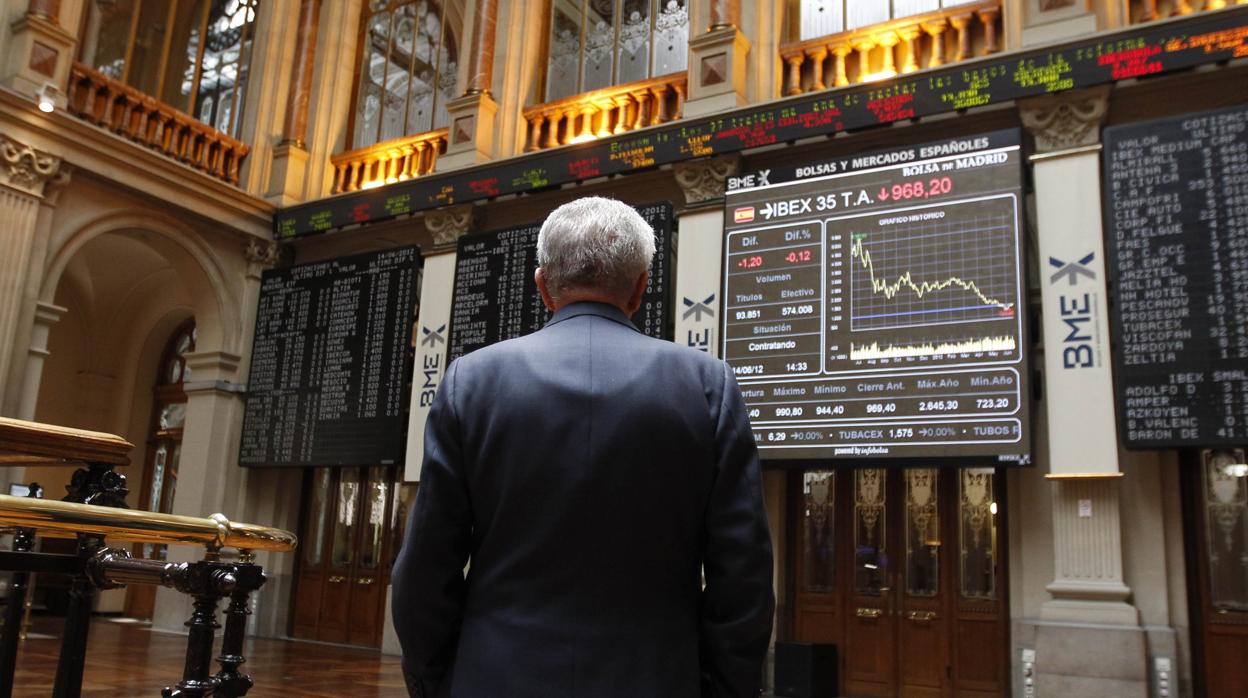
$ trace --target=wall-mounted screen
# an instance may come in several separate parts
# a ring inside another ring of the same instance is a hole
[[[394,464],[404,462],[407,400],[407,352],[410,344],[420,255],[415,246],[334,259],[265,272],[262,279],[241,440],[239,462],[246,466],[310,466]]]
[[[959,463],[975,458],[1022,464],[1030,462],[1025,291],[1019,132],[1010,130],[873,153],[797,163],[732,178],[726,202],[722,351],[740,383],[763,458],[788,460],[833,459],[851,460],[945,458]]]
[[[1237,445],[1248,441],[1248,107],[1239,107],[1113,127],[1105,130],[1106,235],[1114,300],[1115,372],[1121,437],[1128,447],[1156,448]]]

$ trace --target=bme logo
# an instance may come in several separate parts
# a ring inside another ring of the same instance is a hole
[[[1062,293],[1058,299],[1058,310],[1066,332],[1062,340],[1062,363],[1064,369],[1095,368],[1099,363],[1095,333],[1095,317],[1099,310],[1095,291],[1079,293]],[[1067,262],[1050,256],[1050,265],[1059,270],[1050,276],[1050,283],[1055,285],[1064,279],[1069,286],[1076,286],[1082,280],[1096,281],[1096,273],[1087,267],[1095,259],[1095,252],[1084,255],[1075,262]]]

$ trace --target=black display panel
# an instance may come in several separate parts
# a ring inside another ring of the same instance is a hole
[[[550,317],[534,281],[537,241],[541,223],[467,236],[458,241],[448,356],[451,360],[495,342],[522,336],[541,329]],[[638,212],[656,231],[656,250],[651,269],[651,275],[640,309],[632,318],[635,325],[647,335],[670,340],[672,331],[671,298],[673,209],[669,202],[636,206]]]
[[[345,257],[266,272],[262,277],[239,459],[243,466],[313,466],[402,464],[407,422],[407,354],[411,338],[419,256],[416,246]]]
[[[1121,436],[1127,446],[1141,448],[1238,445],[1248,441],[1248,105],[1108,128],[1104,132],[1107,247],[1113,294],[1115,380]]]
[[[726,205],[722,353],[741,385],[762,457],[781,460],[947,459],[958,464],[978,460],[1030,464],[1029,408],[1023,247],[1020,133],[1006,131],[823,161],[800,162],[730,179]]]
[[[1054,47],[1013,53],[937,69],[919,71],[885,81],[821,91],[698,119],[689,119],[586,143],[489,163],[482,166],[433,175],[286,208],[275,217],[275,235],[280,239],[319,233],[353,224],[386,220],[418,211],[453,204],[545,189],[577,181],[789,141],[1127,79],[1149,76],[1248,55],[1248,7],[1195,14],[1180,20],[1150,24]]]

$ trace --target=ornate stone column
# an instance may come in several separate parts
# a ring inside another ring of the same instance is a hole
[[[725,110],[746,104],[746,61],[751,45],[740,30],[741,9],[739,0],[707,0],[708,29],[698,37],[693,35],[694,8],[691,1],[691,37],[689,41],[689,95],[683,110],[685,117],[690,118]]]
[[[493,154],[494,119],[499,107],[491,95],[498,4],[496,0],[474,0],[468,70],[461,96],[447,102],[450,123],[447,153],[439,158],[440,169],[451,169],[467,166],[490,159]]]
[[[34,420],[44,362],[49,355],[48,342],[52,327],[63,317],[68,309],[51,303],[38,301],[34,317],[34,321],[24,373],[24,377],[16,418],[30,421]]]
[[[69,174],[60,157],[34,149],[0,132],[0,221],[4,221],[4,229],[0,239],[0,404],[14,405],[14,398],[7,394],[20,388],[11,377],[11,367],[19,354],[24,355],[28,346],[25,341],[30,329],[22,322],[25,316],[27,324],[33,309],[27,307],[29,273],[37,255],[38,242],[36,233],[41,205],[52,199],[52,188],[68,180]]]
[[[680,233],[677,251],[675,322],[675,341],[719,357],[721,319],[717,314],[722,305],[720,296],[725,212],[724,204],[728,180],[740,171],[740,155],[733,154],[677,163],[672,168],[684,197],[685,207],[678,211]],[[764,502],[769,521],[776,564],[773,572],[778,603],[784,604],[785,574],[784,564],[785,477],[783,472],[772,470],[763,473]],[[776,618],[784,618],[787,611],[778,605]]]
[[[59,90],[63,90],[68,81],[68,73],[76,51],[76,37],[60,25],[61,0],[30,0],[25,12],[17,16],[11,27],[8,55],[0,57],[3,76],[0,83],[24,95],[33,96],[46,82]],[[58,101],[58,106],[63,106],[64,101],[62,96]]]
[[[312,82],[321,0],[301,0],[294,60],[291,67],[290,88],[290,99],[284,122],[282,144],[290,144],[306,150],[305,143],[308,109],[312,88]]]
[[[269,196],[282,196],[285,203],[295,203],[307,172],[309,156],[306,144],[308,112],[312,93],[315,59],[321,4],[321,0],[301,0],[293,60],[291,66],[289,97],[284,120],[281,141],[273,150],[273,169],[270,181]]]
[[[424,429],[433,398],[446,370],[456,258],[456,242],[473,229],[479,209],[470,203],[431,210],[424,214],[424,224],[434,243],[425,253],[421,279],[420,305],[412,339],[415,355],[405,460],[404,481],[418,482],[422,463]],[[397,655],[402,653],[388,612],[384,617],[382,653]],[[390,608],[391,590],[388,586],[386,608]]]
[[[1023,123],[1035,137],[1036,153],[1032,154],[1043,304],[1045,394],[1048,422],[1048,464],[1052,506],[1054,580],[1046,586],[1051,598],[1042,605],[1035,640],[1036,695],[1147,696],[1147,642],[1123,576],[1117,436],[1110,359],[1100,191],[1100,127],[1107,112],[1110,88],[1104,87],[1032,99],[1019,104]],[[1076,316],[1080,332],[1072,333],[1066,320]]]

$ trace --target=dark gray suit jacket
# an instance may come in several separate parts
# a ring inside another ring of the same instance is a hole
[[[772,553],[763,504],[757,451],[738,386],[727,365],[700,352],[642,335],[619,309],[603,304],[579,303],[562,308],[540,332],[475,351],[450,365],[427,418],[420,489],[393,575],[393,620],[403,647],[405,672],[415,695],[473,698],[679,698],[756,696],[773,621]]]

